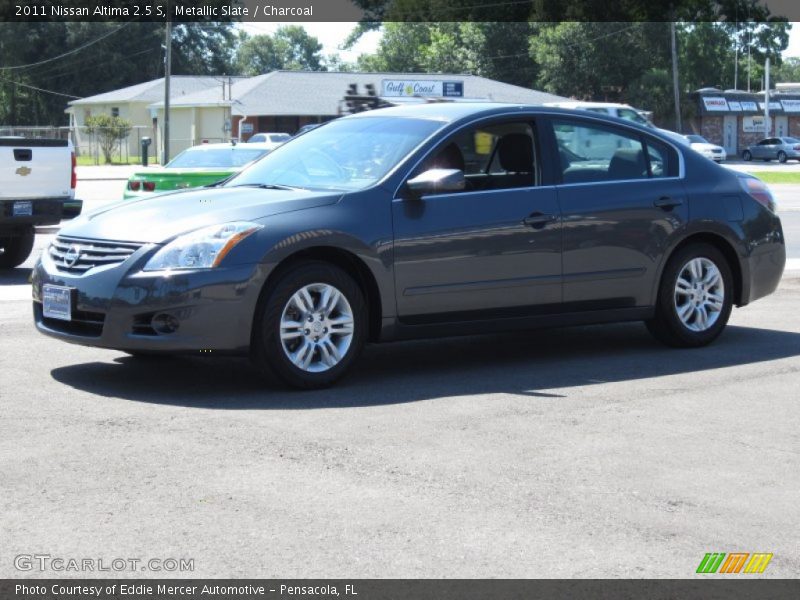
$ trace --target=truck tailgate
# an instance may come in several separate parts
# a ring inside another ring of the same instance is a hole
[[[69,197],[74,194],[71,185],[72,168],[71,161],[71,149],[66,140],[49,140],[0,138],[0,200],[22,200],[27,199]]]

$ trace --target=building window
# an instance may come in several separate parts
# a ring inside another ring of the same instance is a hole
[[[114,117],[119,117],[119,108],[117,107],[112,107],[111,112],[111,116]]]

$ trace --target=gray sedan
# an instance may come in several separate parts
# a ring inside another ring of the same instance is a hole
[[[785,244],[772,193],[760,180],[719,166],[648,127],[583,111],[501,104],[435,103],[370,111],[338,119],[291,140],[220,185],[132,200],[82,216],[62,228],[32,273],[33,317],[38,331],[66,342],[122,350],[135,355],[177,352],[249,355],[258,370],[297,388],[317,388],[332,384],[352,366],[364,343],[616,321],[643,320],[656,338],[672,346],[697,347],[711,343],[724,330],[733,306],[743,306],[776,290],[785,266]]]
[[[789,159],[793,159],[800,160],[800,140],[792,137],[774,137],[772,138],[766,138],[755,144],[750,146],[743,152],[742,157],[745,161],[749,161],[753,159],[761,159],[767,162],[776,159],[781,163],[785,163]]]

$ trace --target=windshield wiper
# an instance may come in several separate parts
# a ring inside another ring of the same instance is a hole
[[[232,188],[239,187],[253,187],[261,189],[284,190],[289,190],[306,189],[298,186],[291,186],[279,184],[250,183],[246,184],[237,184],[239,185],[227,186]]]

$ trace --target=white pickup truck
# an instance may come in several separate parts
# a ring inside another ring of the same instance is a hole
[[[32,251],[36,226],[59,224],[65,211],[74,211],[76,178],[75,173],[75,156],[71,143],[66,140],[52,139],[33,139],[10,137],[0,137],[0,250],[0,268],[13,268],[23,263]]]

